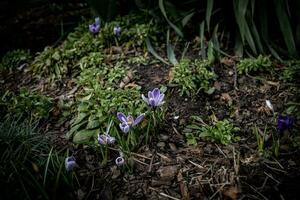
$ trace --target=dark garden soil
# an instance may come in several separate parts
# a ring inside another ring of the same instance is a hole
[[[252,129],[256,125],[262,132],[267,124],[275,129],[267,135],[277,134],[277,122],[272,112],[266,105],[265,101],[270,100],[274,107],[275,112],[281,113],[288,101],[298,102],[299,85],[287,84],[280,82],[275,74],[258,74],[254,76],[238,75],[235,69],[235,59],[230,57],[222,60],[214,65],[214,70],[218,76],[214,83],[215,91],[212,95],[201,92],[192,98],[180,96],[177,87],[169,86],[166,100],[168,108],[165,121],[154,137],[149,145],[143,146],[134,153],[130,161],[134,166],[133,173],[126,173],[115,166],[114,160],[109,160],[107,166],[101,168],[99,155],[92,148],[85,146],[75,146],[68,142],[64,137],[69,128],[69,120],[59,121],[61,112],[54,109],[49,120],[41,123],[45,133],[52,136],[54,145],[59,149],[69,149],[78,160],[79,168],[76,172],[80,185],[73,194],[73,199],[199,199],[299,199],[300,191],[300,153],[299,148],[293,148],[288,135],[277,136],[282,138],[278,158],[272,155],[267,158],[260,155],[257,150],[257,143]],[[190,118],[194,115],[201,116],[206,123],[215,119],[221,120],[227,118],[236,126],[240,128],[239,134],[240,140],[226,146],[202,140],[195,146],[188,146],[183,131],[185,126],[190,123]],[[37,80],[33,81],[30,75],[17,72],[1,78],[5,80],[1,87],[2,90],[9,89],[13,91],[24,85],[30,86],[33,90],[37,90],[52,97],[57,100],[61,97],[66,96],[72,100],[76,92],[74,80],[66,79],[54,86],[49,87],[44,80]],[[143,92],[169,83],[171,66],[156,62],[146,66],[134,66],[135,75],[131,82],[141,86]],[[28,34],[33,38],[35,43],[39,42],[33,32],[42,32],[47,31],[47,24],[45,29],[30,29]],[[294,128],[299,131],[300,123],[295,121]],[[118,151],[111,148],[111,153],[117,155]],[[27,25],[23,25],[26,35]],[[266,143],[273,141],[271,136]],[[29,43],[34,42],[29,37]]]

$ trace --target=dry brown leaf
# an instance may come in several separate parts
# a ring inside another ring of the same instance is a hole
[[[221,63],[226,65],[229,66],[233,66],[235,63],[236,62],[232,59],[227,57],[225,57],[221,59]]]
[[[231,186],[224,188],[223,193],[223,195],[227,197],[228,198],[233,199],[231,200],[236,200],[238,196],[239,190],[236,184],[235,186]]]
[[[140,86],[134,83],[130,83],[126,85],[125,88],[125,89],[130,88],[136,88]]]
[[[169,81],[172,81],[174,78],[174,71],[173,73],[174,69],[173,71],[174,68],[171,68],[169,71],[168,75],[166,79]]]
[[[231,96],[227,93],[222,93],[221,96],[221,100],[226,101],[224,102],[228,103],[229,106],[233,105],[232,104],[232,100]]]

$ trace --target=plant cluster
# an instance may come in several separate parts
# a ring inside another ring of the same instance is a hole
[[[57,47],[46,47],[44,51],[38,54],[29,68],[34,72],[34,74],[40,77],[50,77],[50,80],[60,79],[66,77],[66,76],[77,75],[79,70],[85,67],[96,67],[103,64],[107,56],[103,53],[105,49],[114,46],[124,45],[128,48],[133,47],[143,47],[145,38],[154,35],[156,28],[154,24],[150,23],[144,24],[140,24],[136,22],[133,16],[129,15],[118,19],[109,23],[107,23],[101,26],[100,19],[96,18],[95,22],[89,26],[85,23],[77,27],[75,31],[69,34],[66,41]],[[122,33],[120,28],[118,34],[114,34],[114,29],[117,27],[122,27]],[[89,32],[85,31],[89,28]]]
[[[269,56],[264,56],[260,55],[256,58],[248,58],[240,60],[240,62],[236,65],[237,71],[240,74],[246,74],[259,71],[271,71],[272,69],[272,63]]]
[[[65,156],[64,153],[60,153],[51,147],[49,139],[37,129],[37,124],[27,119],[23,120],[23,117],[9,117],[0,122],[0,151],[2,152],[0,158],[0,185],[2,189],[1,196],[5,199],[34,199],[38,197],[45,199],[54,199],[59,195],[62,197],[68,197],[68,190],[71,191],[73,186],[73,174],[67,174],[63,169],[63,160]],[[64,194],[58,194],[59,190],[63,190]]]
[[[184,132],[186,133],[187,141],[188,144],[191,144],[196,145],[198,140],[201,138],[205,138],[214,142],[216,142],[225,145],[232,143],[232,141],[236,140],[238,138],[233,134],[240,130],[238,129],[240,128],[234,127],[234,125],[227,120],[218,121],[212,125],[209,125],[205,124],[201,118],[197,116],[192,116],[193,120],[192,124],[187,126]]]
[[[211,88],[210,84],[211,82],[216,76],[214,72],[210,71],[210,62],[208,61],[195,60],[194,62],[188,59],[182,59],[179,64],[175,65],[172,72],[173,73],[173,77],[170,83],[174,83],[179,86],[181,96],[182,95],[186,95],[191,96],[189,95],[195,94],[202,90],[206,92],[207,91]]]
[[[53,100],[49,97],[44,96],[36,93],[31,92],[27,89],[26,88],[22,88],[19,93],[20,94],[15,95],[12,93],[8,92],[4,94],[0,100],[0,104],[5,105],[6,108],[9,113],[19,114],[25,114],[32,117],[36,119],[41,118],[46,118],[50,115],[49,114],[53,108]]]
[[[3,70],[14,70],[24,63],[28,63],[31,61],[32,57],[29,51],[28,50],[18,49],[16,50],[10,51],[5,54],[2,58],[2,60],[0,64],[0,69]]]
[[[285,81],[290,82],[299,82],[300,72],[300,61],[298,60],[293,60],[295,61],[291,61],[287,62],[286,67],[283,72],[281,78],[282,79]]]

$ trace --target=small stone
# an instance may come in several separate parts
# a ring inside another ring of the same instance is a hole
[[[167,141],[169,138],[169,136],[167,135],[162,134],[161,133],[160,138],[162,141]]]
[[[157,171],[162,181],[163,180],[172,180],[177,174],[178,170],[178,166],[174,165],[172,166],[161,166]]]
[[[159,142],[158,144],[157,142],[157,147],[162,148],[164,148],[166,144],[164,143],[166,142]]]
[[[234,73],[231,69],[228,73],[231,77]]]
[[[116,167],[118,166],[113,166],[111,170],[112,172],[112,179],[117,179],[121,174],[120,170]]]
[[[173,143],[169,143],[169,146],[172,151],[177,151],[177,148],[175,144]]]

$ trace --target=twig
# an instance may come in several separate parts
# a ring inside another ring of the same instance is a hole
[[[188,160],[189,162],[200,169],[205,169],[205,168],[198,164],[193,162],[190,160]]]
[[[133,160],[143,165],[149,166],[148,165],[148,164],[141,161],[135,158],[133,158]]]
[[[145,156],[137,153],[131,152],[130,153],[130,154],[146,159],[151,160],[151,158]],[[118,152],[122,150],[111,147],[108,147],[108,149],[115,151],[119,151]],[[125,153],[129,153],[130,152],[124,151]]]
[[[149,189],[155,191],[159,193],[159,195],[169,198],[175,200],[181,200],[177,198],[176,198],[162,192],[158,192],[160,191],[154,188],[150,187],[149,188]]]
[[[155,156],[155,154],[153,154],[153,156],[151,158],[149,167],[148,172],[151,172],[154,158]]]
[[[215,144],[222,155],[224,155],[225,158],[228,158],[227,154],[226,156],[225,154],[216,143]]]
[[[250,187],[253,191],[260,195],[263,199],[268,200],[268,198],[266,197],[258,191],[252,186],[248,184],[248,183],[243,181],[243,183],[244,183]]]
[[[228,185],[226,183],[222,184],[222,186],[208,199],[213,199],[213,197],[217,194],[223,189],[225,185]]]
[[[264,162],[263,163],[267,168],[277,171],[284,173],[288,173],[286,171],[272,167],[268,165]]]
[[[272,175],[265,172],[264,172],[267,176],[273,180],[278,184],[280,184],[280,181],[276,180]]]
[[[234,66],[234,86],[235,90],[239,91],[237,90],[239,90],[237,86],[237,71],[235,63]]]

